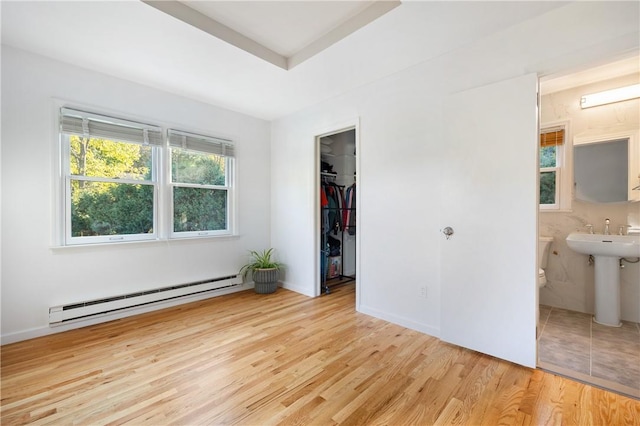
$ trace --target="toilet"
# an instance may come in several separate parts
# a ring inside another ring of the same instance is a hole
[[[548,258],[551,244],[553,241],[553,237],[539,236],[538,251],[538,288],[536,289],[538,292],[537,300],[539,301],[539,289],[545,286],[547,282],[545,271],[546,266],[547,268]],[[539,304],[536,308],[536,324],[540,325],[539,324],[540,316],[539,308]]]
[[[539,271],[538,278],[538,287],[540,288],[545,286],[547,282],[545,271],[545,269],[547,266],[549,253],[551,244],[553,241],[553,237],[539,236],[538,253],[538,267]]]

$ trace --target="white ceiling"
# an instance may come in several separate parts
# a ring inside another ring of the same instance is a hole
[[[374,3],[374,1],[218,1],[184,0],[182,3],[227,26],[285,57],[289,57],[300,51],[323,35],[358,15]]]
[[[341,40],[401,4],[399,0],[372,1],[368,0],[352,1],[191,1],[166,0],[141,0],[145,3],[230,44],[284,69],[289,70]]]
[[[435,2],[407,1],[291,69],[283,69],[140,1],[86,1],[82,2],[62,1],[24,2],[2,1],[2,43],[76,65],[267,120],[282,117],[395,73],[563,5],[553,2]],[[186,1],[188,5],[283,56],[294,55],[314,40],[358,15],[369,2],[265,1],[251,2]]]

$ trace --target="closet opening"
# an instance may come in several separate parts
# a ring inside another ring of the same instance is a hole
[[[319,294],[330,294],[332,288],[341,285],[352,283],[356,280],[356,243],[357,227],[356,214],[357,210],[356,195],[357,178],[356,171],[356,128],[354,127],[317,137],[317,142],[319,146],[319,234]]]

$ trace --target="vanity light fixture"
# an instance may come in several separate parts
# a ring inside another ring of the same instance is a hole
[[[633,99],[640,98],[640,84],[633,85],[591,94],[581,96],[581,109],[608,104]]]

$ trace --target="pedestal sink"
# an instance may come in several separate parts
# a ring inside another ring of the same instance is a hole
[[[622,257],[629,258],[640,257],[640,235],[613,235],[572,233],[566,239],[568,246],[573,250],[579,253],[592,255],[595,260],[595,322],[610,326],[620,326],[620,269],[619,262]]]

